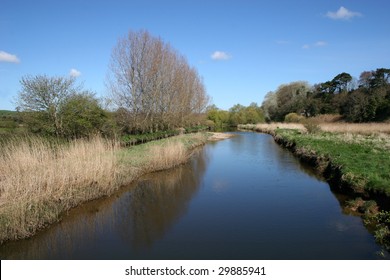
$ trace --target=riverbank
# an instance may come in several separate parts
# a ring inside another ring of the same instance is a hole
[[[70,209],[87,201],[111,195],[122,186],[132,182],[144,174],[155,171],[174,167],[187,161],[196,147],[203,145],[213,136],[212,132],[182,135],[156,141],[128,148],[121,148],[118,142],[97,137],[89,140],[79,140],[68,143],[54,143],[41,138],[15,139],[3,147],[0,152],[0,242],[25,238],[33,235],[39,230],[60,220],[63,215]]]
[[[390,197],[390,176],[388,172],[390,169],[390,135],[380,131],[376,132],[366,133],[335,132],[323,131],[319,125],[316,132],[308,133],[306,128],[300,124],[261,124],[259,125],[243,125],[239,128],[246,129],[272,134],[276,142],[289,149],[299,158],[309,163],[327,179],[332,185],[340,188],[352,190],[353,192],[368,196],[374,196],[378,195]]]
[[[353,129],[349,128],[348,132],[341,132],[340,126],[332,132],[323,131],[321,125],[316,125],[314,132],[309,133],[310,127],[306,127],[301,124],[262,124],[258,125],[242,125],[238,128],[271,134],[276,142],[289,150],[302,161],[308,163],[327,180],[332,188],[342,192],[347,192],[353,199],[347,202],[344,207],[357,214],[362,216],[364,223],[371,228],[376,239],[386,250],[390,251],[390,214],[389,210],[390,192],[390,177],[389,173],[390,167],[390,135],[384,132],[389,130],[389,124],[381,124],[375,127],[379,127],[384,131],[375,131],[374,127],[352,125]]]

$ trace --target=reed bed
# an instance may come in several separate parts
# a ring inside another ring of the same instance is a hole
[[[24,238],[32,235],[41,228],[59,220],[64,212],[84,202],[114,193],[122,185],[131,182],[144,173],[170,168],[186,161],[190,155],[191,149],[206,142],[207,137],[194,134],[174,137],[168,140],[161,140],[130,148],[120,148],[118,142],[97,137],[86,140],[79,140],[68,143],[57,143],[39,137],[11,140],[1,146],[0,153],[0,242]]]
[[[34,233],[38,229],[59,219],[59,214],[83,202],[111,193],[117,189],[117,163],[115,155],[118,146],[115,142],[96,137],[90,140],[83,140],[75,141],[65,145],[54,144],[42,138],[30,138],[6,144],[2,149],[0,155],[0,240],[11,239],[28,236]]]
[[[345,123],[339,122],[341,123],[321,123],[319,124],[322,131],[330,132],[343,133],[360,134],[364,135],[379,134],[390,134],[390,123]]]

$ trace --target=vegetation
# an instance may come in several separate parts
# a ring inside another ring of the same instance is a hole
[[[103,102],[96,97],[94,93],[84,89],[74,78],[42,75],[28,75],[21,78],[21,89],[16,99],[16,112],[8,111],[0,111],[0,203],[0,242],[27,237],[33,234],[41,228],[60,219],[62,213],[83,202],[103,196],[111,194],[123,184],[132,181],[143,173],[172,167],[187,160],[193,148],[206,142],[207,134],[187,134],[205,129],[205,109],[208,103],[208,97],[201,78],[195,69],[189,65],[185,58],[168,44],[144,31],[128,33],[126,37],[119,40],[113,51],[109,70],[108,89],[111,95],[106,100],[106,108],[102,107]]]
[[[328,133],[324,132],[308,134],[295,131],[281,129],[276,131],[277,135],[287,141],[296,144],[295,149],[304,149],[310,153],[314,153],[319,157],[328,158],[333,164],[338,167],[343,175],[342,180],[349,185],[354,187],[358,191],[363,190],[382,193],[390,197],[390,177],[388,171],[390,168],[390,136],[370,136]]]
[[[390,169],[390,134],[378,133],[373,134],[373,130],[368,131],[366,125],[361,129],[360,134],[356,134],[336,132],[326,132],[322,130],[322,125],[317,125],[319,130],[311,133],[307,128],[301,124],[281,124],[261,125],[252,125],[240,126],[240,128],[251,129],[271,133],[282,139],[300,153],[312,155],[325,161],[331,161],[333,165],[339,169],[342,175],[341,182],[353,187],[357,192],[366,191],[384,194],[390,197],[390,176],[388,172]]]
[[[6,134],[14,133],[15,134],[22,133],[26,130],[25,129],[22,125],[22,121],[19,114],[17,112],[13,111],[4,110],[0,110],[0,135],[3,136]]]
[[[110,73],[108,81],[112,102],[118,109],[119,123],[123,131],[130,134],[134,134],[172,129],[176,127],[185,127],[200,123],[209,98],[206,92],[202,80],[195,69],[189,65],[185,58],[161,39],[152,36],[146,31],[139,32],[129,32],[127,36],[119,40],[113,51],[110,66]]]
[[[87,140],[73,140],[67,143],[51,141],[41,137],[15,138],[4,145],[0,152],[0,188],[1,192],[0,205],[0,242],[28,237],[41,228],[60,219],[62,213],[75,206],[86,201],[112,194],[122,185],[131,182],[144,173],[173,167],[186,161],[194,147],[204,144],[207,138],[207,134],[188,134],[132,147],[133,148],[121,149],[118,142],[97,137]]]
[[[379,208],[376,202],[372,200],[364,200],[359,197],[355,199],[346,202],[346,208],[358,213],[362,216],[365,226],[366,225],[373,229],[375,238],[378,243],[382,245],[386,250],[390,250],[390,211],[379,211]]]
[[[306,82],[295,82],[288,84],[282,85],[274,92],[267,93],[262,105],[267,121],[283,121],[286,115],[290,113],[295,113],[307,117],[312,117],[321,114],[339,114],[346,120],[352,122],[363,122],[382,121],[390,118],[390,69],[380,68],[374,71],[364,71],[357,82],[350,74],[344,72],[338,75],[331,80],[311,86]]]
[[[216,128],[232,127],[236,127],[240,124],[244,123],[253,124],[265,122],[264,114],[262,108],[255,103],[251,103],[248,107],[238,104],[235,105],[227,111],[219,109],[214,105],[209,106],[206,111],[207,115],[207,120],[210,120],[209,126]]]

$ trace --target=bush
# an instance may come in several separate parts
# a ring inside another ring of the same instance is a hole
[[[298,113],[290,113],[286,115],[285,116],[284,121],[288,123],[299,123],[303,121],[306,118],[302,116],[297,114]]]
[[[305,119],[303,123],[303,124],[306,129],[308,133],[313,134],[311,133],[316,133],[321,132],[321,128],[317,122],[313,120],[309,119]]]

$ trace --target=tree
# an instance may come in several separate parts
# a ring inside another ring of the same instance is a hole
[[[213,105],[208,106],[206,110],[208,120],[212,121],[213,125],[218,128],[223,128],[223,127],[228,125],[229,116],[229,112],[222,110],[218,108],[213,104]]]
[[[152,36],[146,31],[134,32],[130,31],[126,37],[119,39],[112,53],[110,65],[110,73],[108,81],[108,85],[111,92],[113,101],[127,121],[127,131],[135,133],[189,125],[205,110],[208,103],[208,98],[201,78],[195,69],[188,65],[188,61],[169,45],[158,38]]]
[[[98,100],[95,97],[93,93],[87,91],[75,94],[68,98],[61,107],[60,114],[61,112],[63,127],[63,136],[74,138],[87,137],[92,134],[105,132],[104,127],[108,120],[108,115],[101,107]]]
[[[17,110],[24,113],[26,123],[31,125],[32,130],[39,131],[58,136],[62,135],[62,117],[60,113],[61,107],[69,97],[77,92],[79,88],[75,83],[75,79],[62,77],[49,77],[45,75],[39,75],[35,76],[26,76],[21,79],[22,90],[19,92],[16,103],[17,105]]]
[[[240,104],[237,104],[235,105],[229,109],[229,122],[230,126],[236,126],[239,124],[246,124],[247,122],[245,111],[246,107]]]
[[[334,78],[331,82],[331,83],[337,92],[340,93],[344,91],[348,91],[348,87],[352,80],[352,76],[349,74],[344,72],[340,74],[339,74],[336,76]]]
[[[310,88],[307,82],[298,81],[283,85],[279,86],[275,93],[268,93],[262,105],[266,115],[270,120],[279,121],[283,121],[286,114],[294,112],[300,114],[304,113],[305,109],[305,101],[308,94]]]
[[[371,78],[370,83],[370,87],[372,88],[376,88],[383,87],[389,84],[390,76],[390,69],[382,68],[380,68],[373,72],[372,80]]]

